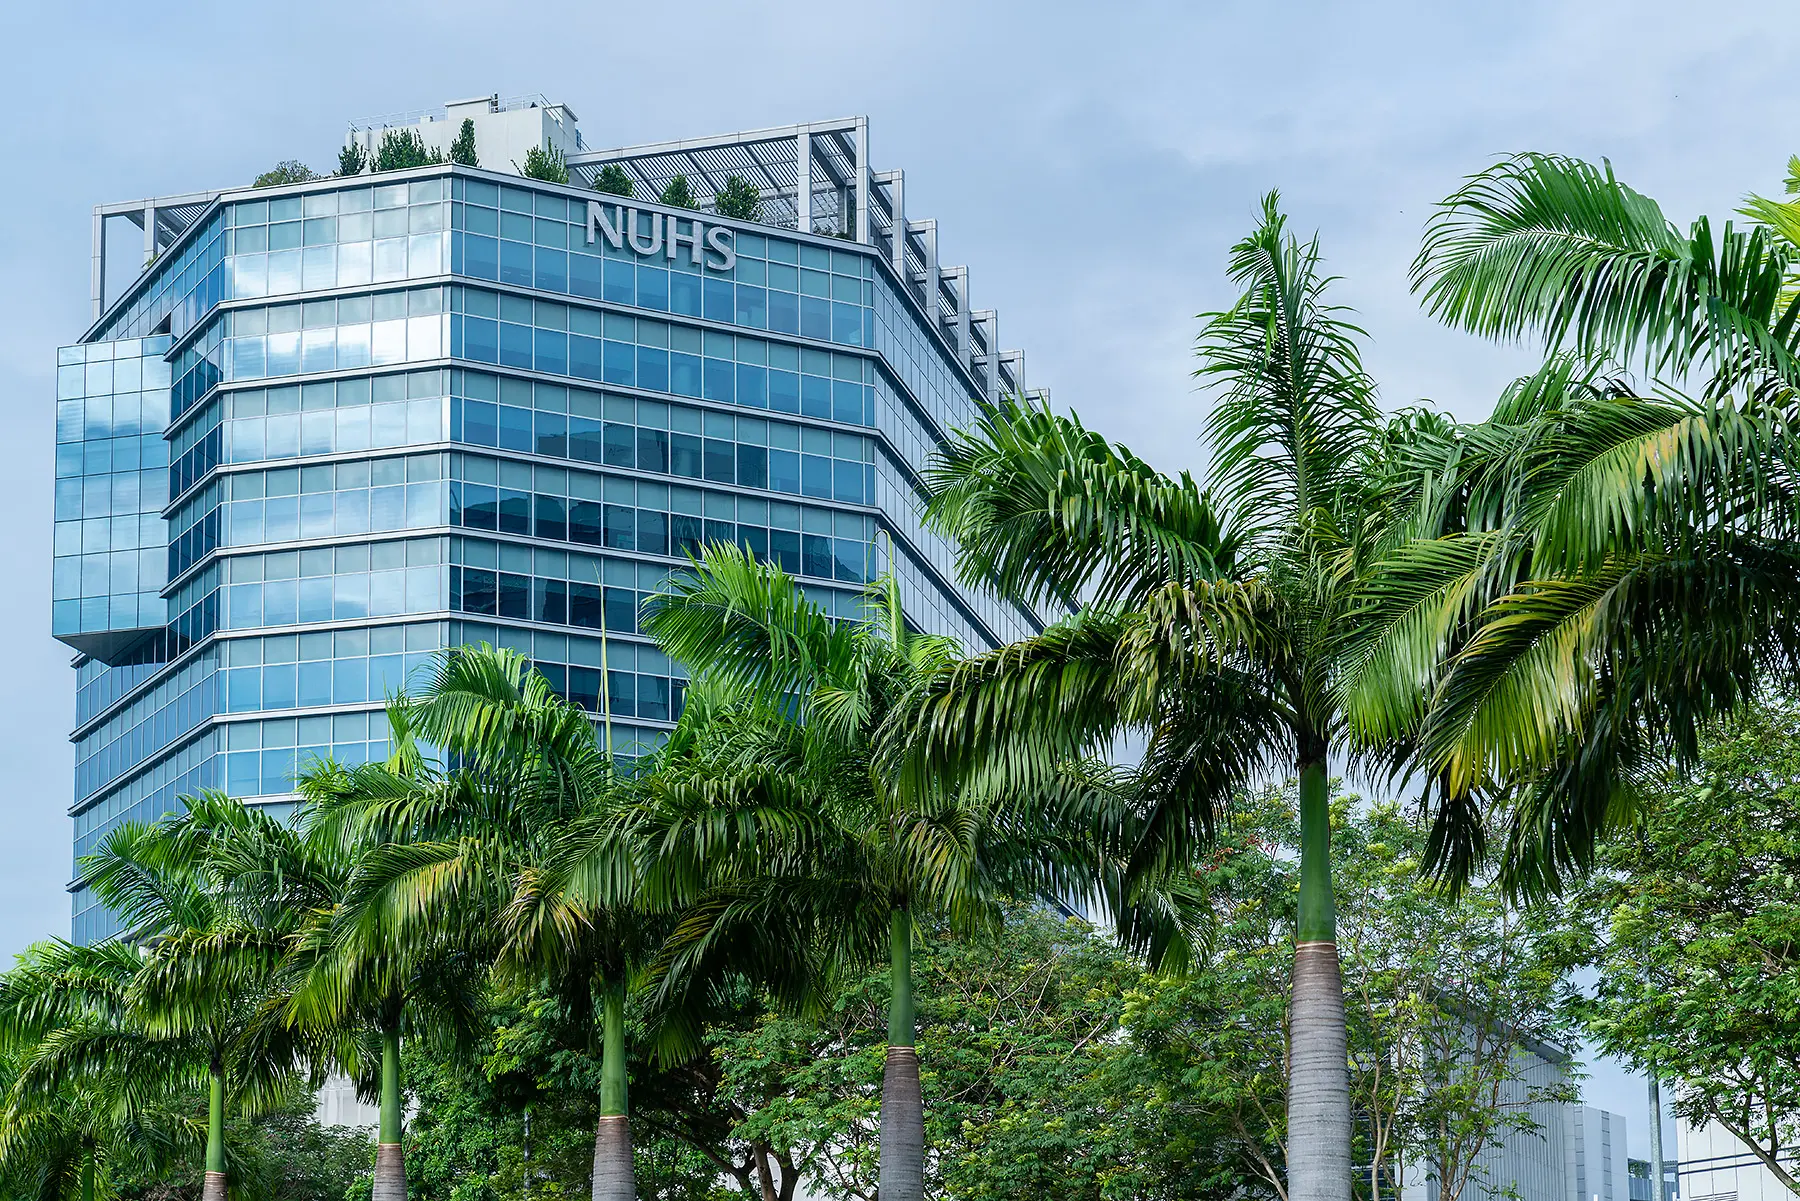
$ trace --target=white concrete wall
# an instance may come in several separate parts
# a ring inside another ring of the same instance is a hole
[[[359,1101],[353,1083],[348,1077],[333,1074],[316,1093],[315,1121],[326,1126],[379,1127],[379,1105]]]
[[[564,106],[516,109],[492,113],[487,97],[472,101],[452,102],[446,106],[448,117],[440,119],[426,118],[412,125],[427,146],[441,151],[447,156],[465,118],[475,121],[476,149],[480,168],[516,174],[522,169],[527,152],[533,147],[558,149],[566,156],[577,151],[575,114]],[[388,128],[348,132],[345,144],[361,144],[372,158]]]
[[[1698,1128],[1679,1118],[1677,1124],[1677,1149],[1682,1201],[1793,1201],[1794,1196],[1747,1146],[1715,1123]],[[1784,1158],[1783,1167],[1800,1174],[1800,1155],[1796,1155],[1791,1168]]]

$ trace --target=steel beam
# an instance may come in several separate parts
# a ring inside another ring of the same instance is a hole
[[[93,211],[90,278],[92,309],[92,319],[97,322],[105,310],[106,241],[105,214],[102,206],[97,206]]]

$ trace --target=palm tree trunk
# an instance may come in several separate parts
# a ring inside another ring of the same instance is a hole
[[[92,1142],[88,1141],[84,1146],[84,1154],[81,1171],[80,1186],[81,1201],[96,1201],[96,1171],[97,1151]]]
[[[880,1120],[878,1192],[881,1201],[922,1201],[924,1136],[919,1062],[915,1048],[915,1017],[910,953],[911,927],[909,910],[898,906],[893,911],[890,938],[890,974],[891,992],[888,1041],[885,1063]]]
[[[591,1183],[592,1201],[636,1201],[632,1143],[629,1129],[623,987],[608,985],[603,1002],[602,1021],[603,1047],[600,1115],[597,1122]]]
[[[227,1179],[225,1165],[224,1132],[224,1085],[222,1065],[215,1062],[211,1067],[209,1083],[209,1106],[204,1179],[201,1201],[227,1201]]]
[[[385,1026],[381,1032],[382,1046],[379,1137],[372,1189],[372,1201],[406,1201],[407,1189],[403,1150],[402,1075],[398,1023]]]
[[[1322,756],[1300,765],[1301,881],[1291,1006],[1287,1152],[1290,1201],[1349,1201],[1351,1195],[1350,1116],[1344,1000],[1335,936],[1335,910],[1330,859],[1330,822],[1325,763]]]

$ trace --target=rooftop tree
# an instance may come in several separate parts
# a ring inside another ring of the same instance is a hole
[[[320,178],[309,166],[297,160],[284,160],[256,177],[253,186],[259,188],[307,182]]]
[[[464,118],[458,134],[451,144],[449,154],[450,163],[472,167],[479,166],[476,148],[475,126],[472,118]]]
[[[595,191],[630,198],[633,193],[633,181],[623,168],[618,163],[604,165],[594,178],[592,185]]]
[[[385,131],[375,153],[373,170],[377,172],[394,171],[441,164],[445,161],[442,152],[428,147],[419,133],[412,128]]]
[[[565,184],[569,183],[569,174],[563,153],[555,147],[534,147],[528,149],[523,166],[515,162],[515,166],[522,176],[547,182]]]
[[[686,175],[678,172],[666,185],[659,198],[662,204],[674,207],[689,209],[696,207],[696,200],[691,190]]]
[[[734,173],[727,177],[725,186],[715,199],[715,211],[719,216],[748,221],[761,221],[761,200],[760,191],[741,176]]]

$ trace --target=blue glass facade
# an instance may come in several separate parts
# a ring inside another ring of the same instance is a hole
[[[123,820],[160,816],[182,793],[213,786],[275,806],[289,803],[293,771],[319,755],[356,763],[387,753],[381,703],[440,647],[482,641],[521,649],[572,699],[608,721],[617,750],[653,745],[681,710],[683,674],[637,632],[640,603],[706,541],[735,541],[792,572],[831,613],[855,616],[861,585],[884,569],[897,573],[911,619],[979,649],[1034,629],[1034,616],[953,583],[947,547],[921,527],[919,473],[943,430],[969,421],[979,389],[875,247],[638,203],[593,222],[590,193],[457,167],[221,195],[80,342],[59,351],[53,630],[77,655],[75,858]],[[76,880],[73,936],[89,942],[114,928]]]

